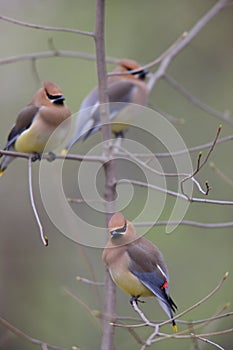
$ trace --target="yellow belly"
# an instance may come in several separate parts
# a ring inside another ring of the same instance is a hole
[[[133,104],[129,104],[123,108],[116,115],[111,121],[112,125],[111,124],[112,132],[118,133],[122,131],[127,129],[131,124],[132,126],[134,122],[133,122],[135,118],[141,117],[141,108],[138,108],[138,105]]]
[[[32,126],[21,134],[16,141],[14,147],[16,151],[26,153],[42,153],[45,151],[52,151],[58,147],[62,143],[66,137],[69,131],[70,125],[70,120],[63,122],[59,127],[55,128],[48,127],[46,124],[39,122],[34,122]]]
[[[46,143],[48,139],[43,138],[37,135],[30,130],[31,131],[27,130],[20,135],[16,141],[14,146],[15,150],[19,152],[30,153],[35,153],[33,152],[39,153],[43,153]]]
[[[118,133],[122,132],[122,131],[127,129],[128,127],[128,125],[126,124],[117,123],[113,123],[111,126],[112,132],[114,133]]]
[[[113,280],[121,289],[132,296],[141,296],[145,297],[154,295],[153,294],[153,293],[140,282],[138,278],[128,271],[123,272],[121,271],[114,271],[110,270],[110,273]]]

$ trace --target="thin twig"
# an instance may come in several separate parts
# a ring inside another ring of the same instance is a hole
[[[63,160],[66,159],[68,160],[83,161],[98,162],[103,163],[107,161],[107,158],[103,156],[95,156],[85,155],[67,154],[65,155],[52,153],[52,160],[59,159]],[[6,155],[22,158],[28,159],[35,155],[29,153],[25,153],[14,151],[4,150],[0,150],[0,155]],[[42,155],[42,159],[47,159],[45,160],[51,161],[51,153],[45,153]]]
[[[161,337],[154,339],[153,342],[154,343],[160,342],[166,340],[175,338],[176,339],[190,339],[191,337],[202,336],[200,337],[205,337],[221,335],[227,334],[233,332],[233,328],[228,328],[230,329],[224,329],[226,330],[212,332],[200,334],[188,334],[186,335],[180,334],[184,332],[180,332],[177,334],[161,334]]]
[[[127,328],[140,328],[146,326],[147,324],[146,322],[137,324],[125,324],[114,322],[111,323],[111,324],[116,327]]]
[[[154,328],[154,330],[151,334],[147,339],[145,342],[145,343],[141,348],[141,350],[144,350],[146,347],[151,345],[152,341],[154,338],[158,333],[159,329],[159,325],[151,322],[147,318],[138,306],[136,301],[134,299],[132,302],[132,305],[134,309],[139,315],[141,319],[145,322],[146,326],[148,326]]]
[[[157,158],[163,158],[179,156],[187,153],[191,153],[205,149],[211,147],[213,141],[207,143],[180,150],[172,152],[166,152],[152,154]],[[233,139],[233,135],[229,135],[218,139],[216,143],[216,144],[220,144],[225,142],[232,141]],[[148,153],[134,153],[134,156],[138,158],[148,158]],[[119,150],[118,155],[120,155],[124,152],[120,152]]]
[[[193,346],[194,350],[201,350],[198,343],[198,339],[193,337],[191,337],[191,339]],[[193,326],[192,321],[190,321],[188,325],[189,326],[188,329],[191,333],[191,334],[195,334],[195,330]]]
[[[128,75],[131,75],[136,73],[142,70],[142,69],[145,70],[153,67],[160,63],[177,45],[181,40],[183,40],[187,33],[185,32],[181,34],[176,41],[172,43],[172,45],[165,50],[160,56],[148,63],[143,65],[138,69],[131,70],[127,72],[109,72],[108,75],[109,76]],[[118,61],[120,61],[119,59]]]
[[[201,305],[208,300],[216,293],[218,292],[227,278],[228,277],[228,273],[227,271],[221,279],[217,286],[206,296],[193,305],[182,312],[178,314],[174,317],[173,318],[174,320],[181,317],[182,316],[188,313],[192,310],[196,308]],[[170,320],[160,323],[160,326],[170,323]]]
[[[38,69],[37,71],[36,59],[32,59],[31,62],[32,68],[32,72],[34,76],[36,82],[39,86],[41,84],[41,80],[39,76]]]
[[[30,60],[34,61],[40,59],[44,59],[52,57],[60,57],[75,58],[79,58],[89,60],[94,60],[96,59],[95,55],[84,53],[72,51],[64,50],[58,50],[56,51],[49,51],[41,52],[29,53],[20,55],[12,56],[6,58],[0,59],[0,65],[10,64],[15,63],[21,61]]]
[[[33,192],[32,179],[32,154],[28,159],[28,174],[29,192],[30,200],[34,215],[38,225],[41,239],[44,246],[48,246],[48,239],[46,235],[44,233],[43,227],[40,220],[35,204]]]
[[[14,334],[20,338],[25,340],[33,344],[38,345],[42,345],[40,346],[46,345],[48,349],[49,348],[55,350],[68,350],[45,342],[35,338],[31,337],[27,334],[22,331],[4,319],[5,318],[0,317],[0,324]]]
[[[175,56],[182,51],[201,30],[206,26],[208,22],[218,14],[223,8],[229,4],[229,0],[220,0],[201,18],[185,36],[170,52],[163,58],[158,69],[151,77],[147,85],[148,85],[149,90],[153,90],[152,89],[158,80],[164,76],[169,65],[172,61]]]
[[[144,323],[145,321],[145,325],[152,327],[153,327],[157,326],[149,320],[147,318],[142,311],[138,306],[135,300],[133,300],[132,303],[132,305],[134,309],[138,314],[143,321]]]
[[[0,14],[0,19],[7,22],[15,24],[21,26],[36,29],[48,31],[55,31],[71,33],[79,34],[92,37],[94,36],[93,32],[84,31],[70,28],[64,27],[56,27],[40,25],[29,23],[17,20],[16,19],[1,15]]]
[[[178,91],[183,95],[195,105],[201,109],[209,114],[214,116],[224,121],[229,122],[232,126],[233,124],[233,120],[229,115],[227,112],[223,113],[216,110],[206,104],[200,100],[195,96],[194,96],[185,88],[178,82],[168,74],[163,75],[164,79]]]
[[[76,280],[80,282],[82,282],[86,284],[98,286],[104,286],[104,282],[100,282],[89,280],[89,279],[78,276],[76,276]]]
[[[156,222],[150,221],[152,222],[147,221],[143,222],[134,222],[134,226],[141,227],[150,227],[161,226],[172,225],[170,226],[177,225],[181,225],[197,227],[204,228],[212,228],[210,229],[217,228],[223,228],[232,227],[233,225],[233,221],[225,222],[207,223],[195,221],[187,220],[183,220],[181,221],[160,221]]]
[[[207,162],[210,156],[214,149],[218,138],[222,128],[221,124],[218,128],[216,135],[208,152],[203,162],[201,164],[202,152],[200,152],[197,161],[197,166],[195,171],[191,174],[180,181],[181,189],[182,194],[188,197],[188,198],[190,197],[186,194],[185,194],[183,186],[186,181],[194,177],[204,166]],[[206,182],[206,188],[207,186],[206,195],[208,195],[210,188],[208,184],[208,182]]]
[[[63,292],[67,295],[69,296],[84,308],[95,322],[99,329],[101,329],[99,320],[95,317],[94,313],[87,304],[82,301],[81,298],[80,298],[69,290],[70,289],[64,288],[63,287]]]
[[[124,148],[123,147],[119,147],[119,149],[127,155],[145,168],[159,176],[166,177],[184,177],[184,179],[189,178],[190,178],[197,187],[199,191],[203,194],[206,194],[206,191],[203,190],[200,184],[194,177],[195,176],[190,176],[189,174],[185,173],[171,173],[161,172],[151,167],[145,162],[136,157],[135,155]],[[155,157],[152,154],[151,159]]]
[[[69,203],[75,203],[79,204],[86,203],[100,203],[104,204],[104,198],[103,200],[101,199],[88,199],[76,198],[72,198],[68,197],[66,198]]]
[[[233,316],[233,311],[225,313],[226,314],[220,314],[225,308],[226,310],[226,306],[224,306],[220,312],[219,312],[213,316],[208,318],[194,321],[192,321],[192,325],[197,325],[201,324],[201,326],[207,323],[214,321],[232,316]],[[128,328],[126,327],[140,328],[146,326],[146,322],[134,324],[124,324],[115,322],[111,324],[117,327],[119,327]],[[119,320],[117,319],[122,320],[120,319],[126,320],[141,321],[138,319],[136,319],[132,317],[123,317],[117,316],[116,319]],[[180,319],[175,321],[180,324],[189,325],[191,321],[181,320]],[[152,321],[152,323],[160,323],[157,321]]]
[[[44,343],[42,344],[41,345],[42,350],[48,350],[48,348],[47,344]]]
[[[233,316],[233,311],[223,314],[218,314],[214,316],[208,318],[195,321],[192,321],[192,325],[201,324],[201,326],[204,324],[209,323],[213,321],[220,320],[218,319],[226,318],[230,316]],[[185,324],[189,324],[191,322],[189,321],[177,320],[177,323]]]
[[[127,330],[134,338],[138,343],[142,345],[145,344],[145,341],[141,339],[137,333],[135,332],[133,328],[137,328],[136,327],[125,324],[122,322],[115,324],[117,323],[111,322],[111,324],[112,326],[121,327]]]
[[[194,339],[195,338],[199,339],[206,343],[210,344],[217,348],[221,350],[223,350],[225,349],[216,343],[200,336],[199,335],[195,335]]]
[[[217,167],[212,161],[210,164],[210,168],[225,182],[232,187],[233,187],[233,180],[232,180],[228,177],[218,168]]]
[[[163,188],[152,184],[140,181],[134,180],[125,179],[121,179],[117,181],[118,186],[119,185],[123,185],[128,184],[135,185],[143,187],[150,188],[157,191],[165,193],[174,197],[178,197],[182,199],[187,200],[192,203],[203,203],[207,204],[224,205],[233,205],[233,201],[217,200],[208,199],[204,198],[198,198],[194,197],[190,198],[187,198],[187,196],[177,192],[166,189]]]

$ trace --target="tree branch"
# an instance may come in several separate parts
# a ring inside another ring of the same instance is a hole
[[[17,20],[6,16],[0,15],[0,19],[4,21],[12,23],[21,26],[36,29],[48,31],[55,31],[71,33],[79,34],[92,37],[95,35],[91,32],[79,30],[65,27],[56,27],[48,26],[33,24]]]
[[[207,113],[216,117],[224,121],[229,122],[232,126],[233,124],[233,120],[229,115],[229,113],[225,112],[226,113],[222,113],[214,109],[194,96],[185,88],[173,78],[169,75],[165,73],[164,78],[165,80],[178,91],[195,105]]]
[[[115,165],[111,155],[111,130],[109,122],[109,111],[107,87],[107,76],[105,54],[105,42],[104,38],[105,22],[105,0],[96,0],[96,19],[95,36],[94,34],[96,49],[96,57],[98,81],[98,86],[101,122],[102,125],[101,130],[102,138],[104,142],[104,155],[108,157],[108,161],[104,163],[105,181],[105,195],[104,195],[106,203],[106,227],[111,215],[115,210],[116,187],[115,172]],[[104,315],[103,322],[103,333],[101,345],[101,350],[109,350],[113,348],[114,327],[110,324],[115,318],[116,296],[116,287],[112,280],[108,270],[106,267],[105,276],[105,294],[103,314]]]
[[[29,193],[30,201],[33,212],[39,229],[41,240],[44,246],[48,246],[48,239],[46,235],[44,233],[43,227],[40,220],[35,204],[33,192],[32,179],[32,155],[30,155],[30,156],[28,159],[28,175]]]
[[[203,162],[201,163],[202,152],[199,153],[196,170],[191,174],[180,181],[181,188],[182,194],[183,194],[189,198],[184,192],[183,185],[186,181],[194,177],[204,166],[207,162],[210,156],[214,149],[218,138],[222,128],[222,126],[220,125],[217,131],[216,135],[208,152]],[[208,193],[210,188],[207,181],[206,182],[206,188],[207,186],[206,196]]]
[[[211,147],[213,143],[213,141],[207,143],[195,146],[185,149],[172,152],[168,152],[156,153],[153,155],[157,158],[164,158],[178,156],[184,154],[188,152],[191,153],[205,149]],[[225,142],[232,141],[233,139],[233,135],[229,135],[221,138],[218,138],[216,144],[220,144]],[[146,153],[134,153],[134,156],[140,158],[148,158],[148,154]],[[124,152],[118,152],[118,155],[120,155]]]
[[[181,221],[165,221],[151,222],[147,221],[143,222],[134,222],[134,226],[137,227],[147,227],[145,226],[152,227],[158,226],[177,225],[181,225],[197,227],[202,228],[207,228],[211,229],[216,228],[223,228],[232,227],[233,225],[233,221],[225,222],[210,223],[206,223],[188,220],[183,220]]]
[[[163,77],[169,65],[174,57],[184,49],[184,47],[188,45],[191,41],[206,25],[209,21],[213,18],[225,7],[230,3],[232,3],[228,0],[219,0],[194,26],[183,38],[184,39],[180,41],[175,45],[173,49],[169,51],[167,55],[164,57],[158,69],[151,77],[148,83],[148,86],[149,90],[153,90],[152,89],[159,79]]]
[[[28,342],[36,345],[45,346],[48,348],[55,350],[68,350],[54,345],[50,344],[32,337],[22,331],[14,326],[4,319],[5,318],[0,317],[0,324],[7,329],[20,338],[25,340],[28,341]],[[78,348],[76,349],[78,350]]]
[[[187,196],[177,192],[173,191],[154,185],[145,182],[134,180],[125,179],[121,179],[117,181],[117,184],[128,184],[140,186],[153,189],[165,193],[174,197],[178,197],[188,201],[192,203],[202,203],[220,205],[233,205],[233,201],[215,200],[203,198],[197,198],[195,197],[187,198]]]
[[[63,159],[78,161],[83,161],[98,162],[103,163],[107,161],[107,158],[103,156],[97,156],[70,154],[64,155],[60,154],[56,154],[52,152],[48,152],[50,153],[43,153],[41,159],[45,159],[49,161],[55,161],[53,160],[58,159],[65,160]],[[31,153],[25,153],[14,151],[4,150],[0,150],[0,155],[7,155],[12,156],[18,158],[30,159],[30,158],[35,155]]]

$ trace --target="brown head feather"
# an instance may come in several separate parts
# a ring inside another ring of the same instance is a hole
[[[114,214],[111,218],[108,224],[108,227],[110,231],[123,227],[125,225],[125,221],[126,221],[123,215],[119,212],[118,212]]]

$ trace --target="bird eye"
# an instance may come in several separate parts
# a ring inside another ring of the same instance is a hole
[[[131,73],[137,77],[137,78],[141,80],[145,80],[146,77],[149,72],[148,70],[143,69],[143,70],[133,73]]]
[[[113,235],[117,235],[120,234],[118,235],[125,233],[127,228],[127,223],[125,220],[125,225],[123,227],[116,229],[112,231],[109,232]]]
[[[53,95],[49,94],[47,90],[45,90],[46,92],[47,97],[50,101],[51,100],[52,103],[62,105],[65,99],[63,95]]]

